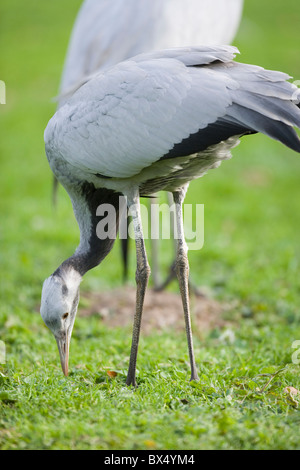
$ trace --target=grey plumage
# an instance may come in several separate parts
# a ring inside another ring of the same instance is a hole
[[[52,325],[60,350],[68,348],[77,309],[80,282],[85,272],[98,264],[110,251],[114,240],[98,240],[95,234],[97,204],[109,203],[117,207],[119,194],[126,196],[133,217],[137,255],[137,303],[127,384],[136,385],[135,374],[139,336],[144,297],[150,272],[143,237],[138,197],[162,190],[173,192],[176,209],[178,238],[176,271],[179,282],[185,317],[191,367],[191,379],[198,379],[192,343],[188,297],[188,270],[187,249],[183,236],[182,205],[189,182],[204,175],[208,170],[218,167],[222,161],[231,157],[230,151],[244,134],[262,132],[300,153],[300,141],[293,127],[300,128],[299,89],[287,81],[289,77],[284,73],[265,70],[259,67],[232,62],[237,50],[228,46],[172,49],[138,56],[96,75],[76,92],[49,122],[45,132],[46,153],[52,170],[69,193],[80,230],[80,244],[73,256],[63,263],[44,283],[41,312],[46,324]],[[67,354],[60,357],[64,371],[67,371]],[[71,311],[65,324],[66,307]]]

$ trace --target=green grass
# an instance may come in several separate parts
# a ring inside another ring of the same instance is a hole
[[[226,315],[232,323],[232,340],[227,339],[222,328],[207,332],[194,331],[196,356],[200,371],[200,383],[189,383],[188,355],[184,334],[171,331],[142,336],[138,360],[138,390],[128,389],[125,385],[131,336],[130,329],[106,329],[98,317],[77,318],[72,341],[69,378],[64,378],[60,370],[56,344],[38,314],[42,281],[73,251],[78,242],[78,231],[68,198],[60,188],[58,209],[54,211],[51,204],[52,177],[44,154],[43,131],[55,108],[51,98],[56,95],[67,42],[80,1],[69,0],[45,2],[2,0],[0,8],[1,26],[1,79],[7,83],[7,104],[0,107],[1,134],[0,145],[0,247],[0,339],[6,343],[8,362],[0,367],[0,449],[299,449],[299,397],[292,398],[284,392],[286,387],[300,388],[299,366],[292,363],[292,343],[300,338],[300,305],[299,193],[300,157],[263,136],[248,137],[233,153],[234,158],[190,187],[186,202],[205,203],[205,246],[200,252],[190,251],[191,272],[197,284],[207,286],[219,301],[234,301],[234,307]],[[240,60],[288,72],[296,79],[300,79],[299,45],[300,1],[274,2],[247,0],[244,18],[236,43],[242,53]],[[118,246],[100,266],[86,275],[81,289],[98,291],[122,284]],[[170,247],[162,250],[161,260],[165,269],[171,256]],[[118,371],[116,378],[108,377],[107,370]],[[134,280],[134,259],[130,275]]]

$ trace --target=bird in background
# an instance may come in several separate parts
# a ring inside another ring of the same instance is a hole
[[[244,0],[102,0],[85,0],[82,5],[76,19],[71,36],[61,80],[59,98],[59,106],[63,105],[79,86],[87,80],[89,76],[98,71],[103,70],[124,60],[141,53],[173,47],[186,46],[192,44],[211,45],[231,43],[239,26]],[[153,239],[151,243],[151,260],[153,284],[156,290],[162,290],[174,277],[173,263],[170,267],[170,273],[164,284],[160,281],[158,256],[159,250],[157,240]],[[123,277],[126,282],[128,275],[129,253],[129,237],[121,239],[123,270]],[[54,195],[58,191],[55,183],[54,188]],[[172,200],[168,193],[169,204]],[[195,293],[200,292],[194,287]]]
[[[54,335],[58,345],[63,373],[67,375],[70,342],[79,300],[79,287],[85,273],[100,264],[112,249],[118,227],[119,198],[124,195],[133,220],[137,263],[136,274],[137,292],[130,358],[126,384],[136,386],[136,366],[144,298],[150,273],[143,235],[139,198],[162,190],[172,192],[176,209],[177,239],[176,269],[183,306],[191,370],[191,380],[199,380],[193,346],[190,316],[188,280],[189,266],[183,230],[182,205],[190,181],[202,176],[210,169],[217,168],[221,162],[231,157],[231,149],[237,145],[240,137],[259,132],[279,141],[295,151],[300,153],[300,141],[294,127],[300,129],[299,89],[288,81],[289,76],[281,72],[265,70],[257,66],[234,62],[237,49],[231,46],[201,46],[203,47],[177,48],[139,55],[97,74],[77,91],[56,113],[49,122],[45,132],[45,148],[50,167],[71,198],[75,215],[80,229],[80,243],[74,254],[63,262],[50,277],[45,280],[42,291],[41,316]],[[103,205],[113,207],[115,211],[109,233],[99,238],[98,225],[104,219],[96,215]]]

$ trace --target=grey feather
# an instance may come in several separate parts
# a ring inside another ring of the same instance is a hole
[[[296,86],[286,80],[290,77],[282,72],[264,70],[260,67],[236,63],[231,60],[238,50],[230,46],[197,47],[170,49],[141,55],[119,64],[105,72],[97,75],[78,90],[65,106],[61,108],[49,123],[45,133],[47,153],[51,166],[52,154],[54,172],[58,153],[62,156],[65,163],[78,171],[78,175],[86,174],[87,181],[97,183],[93,176],[100,174],[107,177],[128,179],[136,176],[160,160],[178,156],[182,157],[196,154],[229,138],[260,131],[300,153],[300,141],[292,126],[300,128],[300,112],[294,100],[299,92]]]
[[[196,47],[184,47],[165,49],[164,50],[147,53],[147,60],[159,59],[164,58],[175,59],[183,63],[184,65],[189,66],[207,65],[217,61],[220,62],[227,62],[233,60],[236,55],[240,53],[236,47],[232,46],[198,46]],[[132,58],[136,63],[143,62],[145,61],[145,54],[140,54]]]
[[[300,152],[300,141],[298,135],[292,127],[279,120],[272,119],[251,109],[235,104],[236,105],[231,106],[227,113],[227,118],[233,117],[235,123],[237,122],[250,129],[263,133],[272,138],[279,141],[295,151]]]

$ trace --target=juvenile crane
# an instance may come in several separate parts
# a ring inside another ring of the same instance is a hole
[[[244,0],[113,0],[85,0],[82,5],[77,16],[72,32],[63,71],[60,87],[59,107],[61,106],[76,89],[90,75],[138,54],[173,47],[179,47],[191,44],[211,45],[220,44],[230,44],[234,37],[239,26]],[[175,276],[171,266],[169,279],[162,285],[159,279],[158,252],[157,240],[152,239],[152,278],[155,289],[161,290]],[[122,243],[122,255],[124,271],[123,276],[126,281],[128,270],[128,238],[123,238]],[[54,190],[54,197],[56,192],[56,184]]]
[[[230,151],[243,135],[261,132],[300,153],[300,141],[293,127],[300,128],[299,89],[289,82],[287,74],[233,61],[238,49],[228,46],[203,47],[179,48],[139,55],[96,75],[76,92],[64,106],[60,108],[49,122],[45,132],[46,153],[51,169],[70,196],[80,231],[80,243],[73,256],[64,261],[44,283],[42,293],[41,314],[46,324],[52,331],[58,344],[63,372],[67,375],[70,340],[79,301],[79,287],[84,273],[100,264],[112,248],[115,236],[99,239],[96,232],[98,220],[96,210],[100,204],[109,204],[119,211],[119,195],[125,196],[133,219],[136,245],[137,267],[136,273],[137,291],[131,351],[126,384],[136,386],[136,365],[144,298],[150,273],[143,237],[139,201],[139,197],[162,190],[172,192],[176,206],[177,234],[178,239],[176,269],[183,305],[191,369],[191,380],[198,380],[192,340],[188,288],[188,261],[182,221],[182,204],[190,181],[202,176],[210,169],[217,168],[222,161],[231,157]]]

